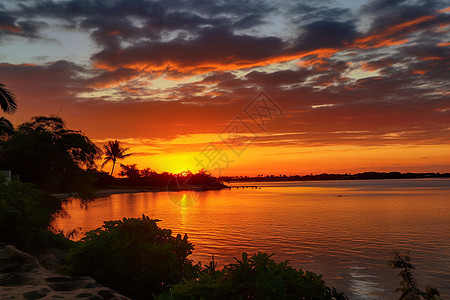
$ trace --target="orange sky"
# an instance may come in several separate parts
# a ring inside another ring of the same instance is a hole
[[[0,8],[0,78],[17,96],[19,108],[15,114],[6,116],[15,124],[27,121],[31,116],[56,114],[66,120],[69,128],[81,130],[99,145],[116,138],[135,154],[121,163],[137,163],[140,168],[149,167],[157,171],[179,172],[188,169],[194,171],[204,167],[216,175],[303,174],[331,172],[348,173],[372,171],[450,172],[450,107],[448,78],[450,9],[437,2],[432,5],[399,2],[387,4],[381,1],[340,1],[319,5],[287,1],[275,4],[268,1],[242,3],[233,1],[181,2],[175,7],[171,2],[119,1],[106,9],[99,0],[74,9],[72,2],[63,0],[53,3],[32,1],[22,6],[11,4]]]

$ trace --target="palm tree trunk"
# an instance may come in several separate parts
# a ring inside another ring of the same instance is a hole
[[[113,164],[111,174],[112,177],[113,175],[113,173],[115,165],[115,160],[113,160]]]

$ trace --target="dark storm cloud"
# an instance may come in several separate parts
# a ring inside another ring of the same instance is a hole
[[[39,17],[50,18],[58,18],[66,23],[65,26],[73,26],[90,32],[92,40],[103,48],[100,52],[93,56],[93,61],[113,66],[119,63],[111,60],[118,60],[123,64],[132,64],[139,60],[153,64],[158,60],[157,65],[172,60],[185,65],[189,59],[193,64],[205,62],[210,63],[227,63],[227,56],[232,60],[248,59],[254,60],[280,53],[281,44],[276,37],[257,37],[234,34],[233,29],[246,29],[263,24],[264,17],[274,8],[264,2],[256,1],[180,1],[176,0],[170,1],[121,0],[111,1],[74,0],[72,1],[42,1],[19,5],[20,10],[15,10],[13,14],[35,18]],[[255,51],[255,57],[250,57],[249,51]],[[263,49],[267,49],[262,55],[258,55]],[[212,56],[200,59],[201,55]],[[170,39],[164,39],[166,35],[171,35]],[[168,70],[173,74],[178,70]],[[219,52],[215,57],[213,52]],[[129,44],[124,47],[124,42]]]
[[[306,25],[302,27],[303,32],[300,36],[294,47],[294,50],[310,50],[324,48],[341,48],[345,45],[351,43],[356,38],[357,34],[356,28],[353,22],[341,22],[325,20],[321,20]]]
[[[341,48],[345,45],[351,43],[356,38],[357,34],[355,26],[352,22],[339,22],[324,20],[308,24],[303,27],[302,28],[304,32],[299,38],[293,50],[310,50],[324,48]]]
[[[262,23],[262,18],[270,8],[270,6],[259,1],[208,1],[198,0],[194,1],[172,0],[164,1],[132,0],[105,1],[99,0],[74,0],[70,1],[44,1],[29,5],[22,5],[22,13],[31,16],[45,16],[71,20],[76,23],[78,18],[90,20],[104,16],[117,19],[118,18],[135,17],[144,19],[145,25],[153,27],[159,30],[176,29],[194,29],[204,25],[219,26],[231,26],[244,27]]]
[[[286,18],[292,20],[292,28],[298,32],[296,41],[284,41],[281,37],[236,33],[235,30],[245,28],[250,29],[266,23],[265,18],[272,12],[280,12],[282,8],[259,1],[240,2],[236,1],[148,1],[141,0],[131,1],[122,0],[109,2],[99,1],[76,0],[78,1],[44,1],[21,6],[23,15],[33,16],[56,17],[66,20],[70,20],[80,28],[91,32],[91,38],[103,48],[92,56],[92,60],[97,67],[113,70],[120,67],[143,69],[166,74],[174,78],[193,73],[205,73],[216,70],[224,70],[227,65],[231,68],[244,68],[269,63],[273,60],[282,60],[284,56],[322,49],[341,49],[351,47],[357,37],[367,39],[358,41],[358,47],[367,48],[374,46],[387,36],[395,40],[396,32],[400,37],[405,35],[404,30],[399,30],[371,39],[356,30],[355,17],[351,15],[349,9],[329,6],[319,2],[287,4]],[[406,5],[401,1],[393,2],[374,1],[361,8],[363,14],[372,13],[374,20],[369,35],[418,17],[435,12],[436,4],[424,10],[424,5]],[[438,21],[430,20],[417,25],[423,26]],[[386,13],[387,7],[391,13]]]
[[[45,22],[40,21],[40,22],[29,20],[24,20],[20,21],[15,17],[6,11],[0,11],[0,44],[3,38],[7,36],[16,36],[28,38],[33,38],[35,39],[40,37],[38,33],[40,28],[47,26]]]
[[[407,46],[401,48],[400,51],[401,54],[408,57],[414,57],[421,61],[432,60],[438,60],[449,61],[450,57],[450,51],[449,47],[442,47],[435,44],[417,44],[413,45]]]
[[[406,22],[417,19],[421,17],[432,15],[436,15],[436,12],[441,9],[445,8],[449,5],[444,1],[427,0],[411,3],[410,1],[402,0],[397,0],[393,1],[389,0],[374,0],[361,7],[359,13],[365,16],[370,16],[372,20],[369,31],[372,32]],[[417,29],[431,25],[437,22],[442,22],[449,17],[444,15],[439,15],[438,18],[430,23],[419,24]]]
[[[129,65],[142,64],[157,68],[162,68],[167,65],[172,65],[181,70],[186,69],[187,72],[197,72],[203,69],[213,69],[217,67],[227,68],[227,65],[240,64],[262,60],[272,56],[277,56],[282,51],[284,44],[281,39],[274,37],[256,37],[245,35],[236,35],[228,29],[224,28],[207,28],[199,32],[199,36],[192,40],[176,39],[165,42],[142,42],[120,51],[114,51],[107,49],[94,55],[93,60],[101,66],[116,68],[121,65]]]
[[[4,11],[0,11],[0,29],[1,29],[5,31],[12,31],[20,29],[16,27],[16,19]],[[15,28],[16,28],[18,29],[14,29]]]
[[[122,82],[125,82],[139,76],[140,72],[136,71],[136,70],[120,67],[112,72],[106,71],[96,76],[90,78],[84,81],[88,86],[96,88],[103,88],[118,85]]]

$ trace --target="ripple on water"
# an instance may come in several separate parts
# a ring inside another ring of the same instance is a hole
[[[67,231],[77,227],[89,230],[101,226],[103,220],[118,219],[124,217],[140,217],[143,212],[150,217],[163,220],[159,225],[172,229],[174,233],[187,233],[195,249],[191,259],[209,262],[213,253],[220,266],[234,261],[233,257],[240,258],[242,251],[253,253],[260,251],[275,253],[274,259],[278,261],[289,260],[291,265],[323,275],[327,284],[347,293],[351,299],[397,299],[399,295],[393,292],[401,280],[395,276],[399,272],[389,268],[388,264],[395,250],[404,251],[411,250],[412,263],[416,267],[415,275],[420,287],[431,285],[440,289],[442,299],[450,299],[450,221],[450,180],[377,180],[356,181],[267,183],[256,183],[261,189],[235,189],[201,193],[201,197],[193,206],[181,208],[173,205],[165,193],[115,195],[98,200],[85,211],[76,201],[66,206],[72,218],[56,220],[56,227]]]

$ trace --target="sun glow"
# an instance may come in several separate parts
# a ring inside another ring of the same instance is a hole
[[[187,153],[177,153],[157,154],[149,156],[133,156],[127,159],[123,164],[127,164],[136,163],[139,169],[150,168],[158,173],[163,172],[167,172],[175,174],[184,173],[182,172],[190,171],[194,173],[198,172],[201,167],[197,165],[194,157],[199,154],[195,152],[189,152]]]

